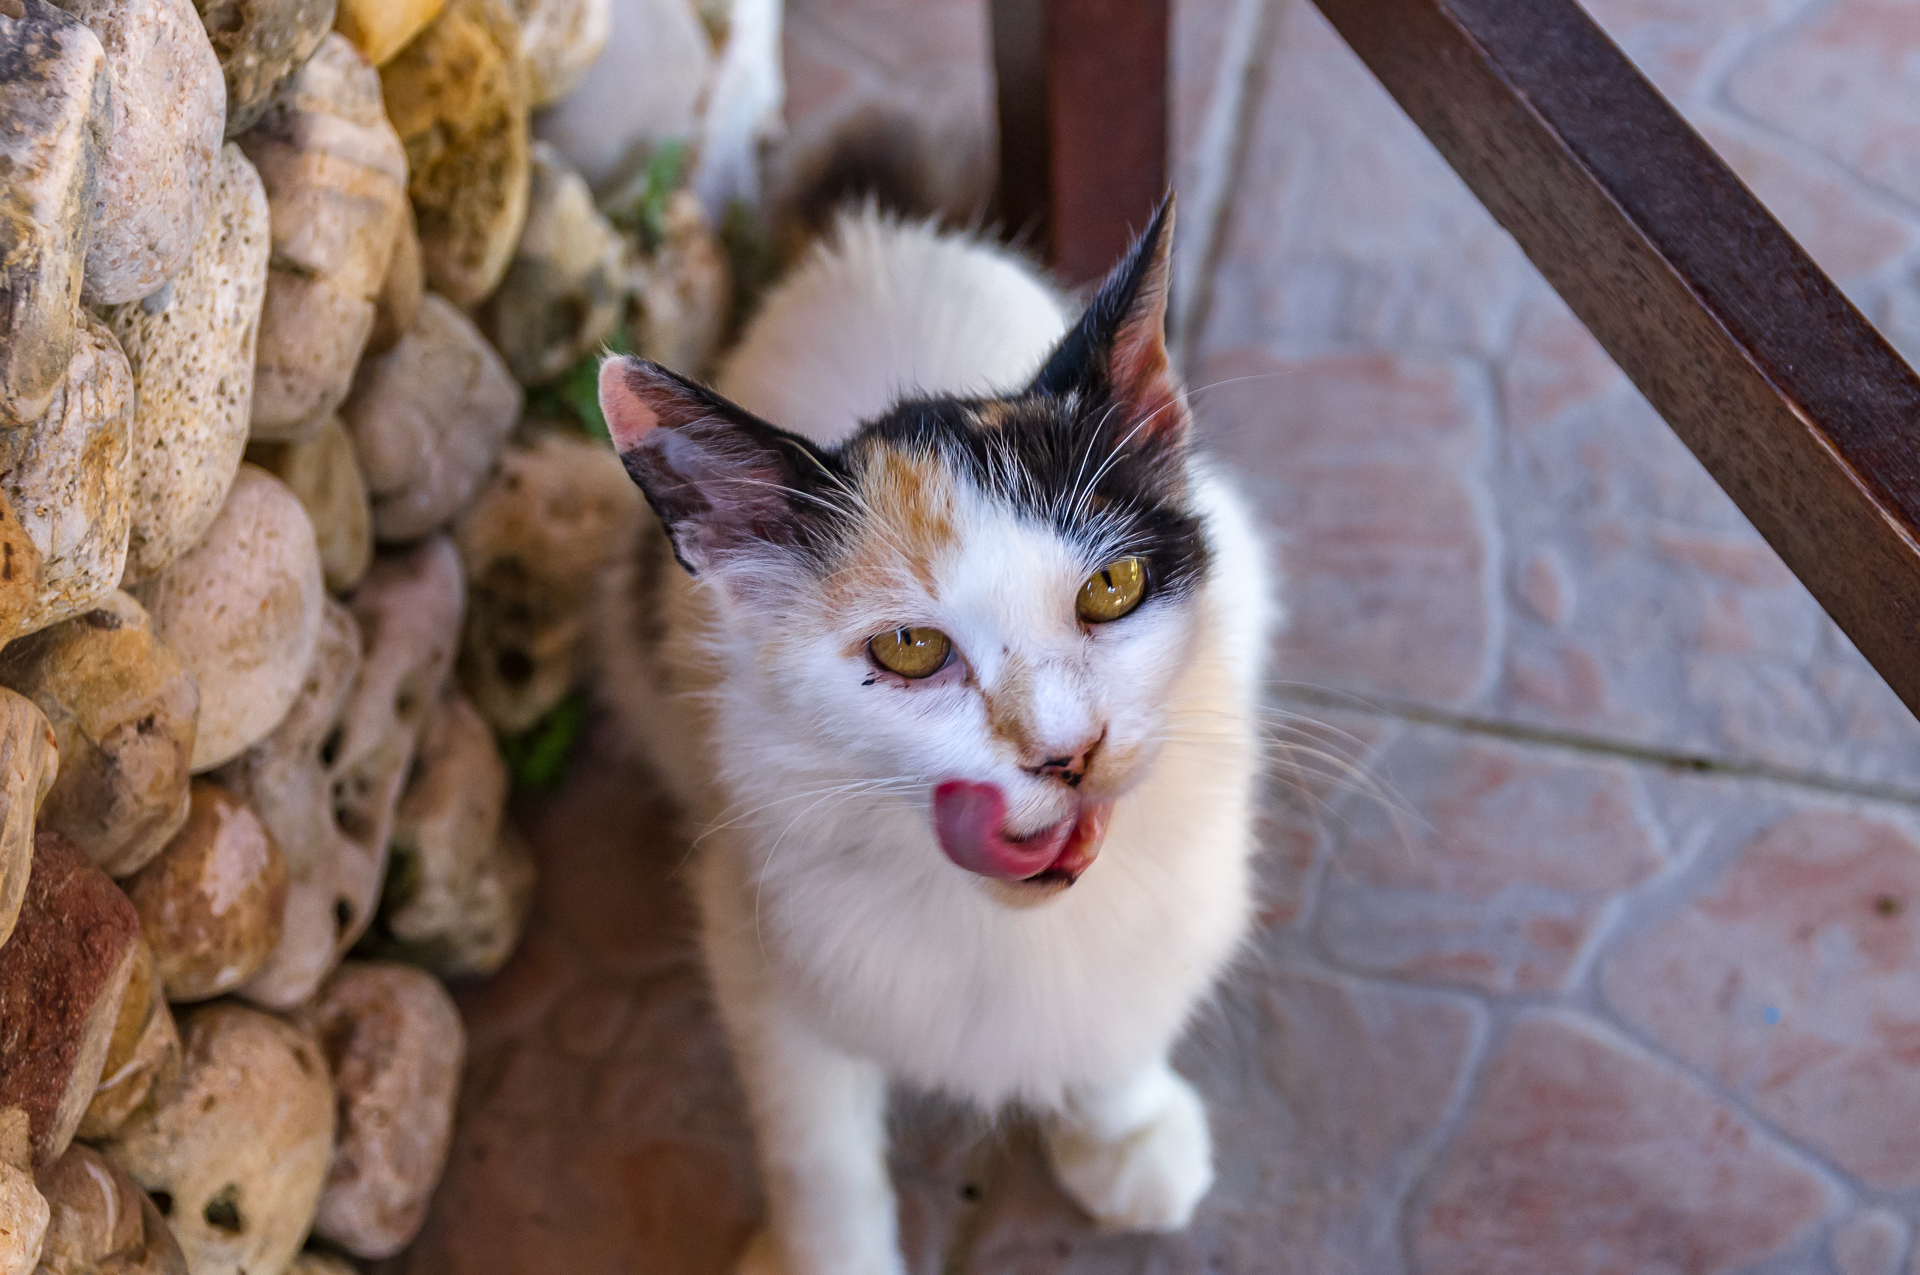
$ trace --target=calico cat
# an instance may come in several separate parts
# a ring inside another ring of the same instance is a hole
[[[1273,607],[1257,535],[1243,503],[1191,447],[1191,417],[1163,343],[1173,217],[1170,200],[1078,319],[1031,268],[986,244],[866,212],[852,214],[767,301],[712,390],[638,358],[608,358],[599,391],[615,445],[656,515],[608,593],[601,628],[605,692],[700,828],[693,872],[711,981],[748,1097],[770,1215],[738,1269],[788,1275],[888,1275],[903,1271],[885,1155],[884,1107],[890,1079],[1038,1114],[1056,1177],[1095,1220],[1115,1228],[1182,1228],[1212,1181],[1209,1127],[1199,1095],[1169,1067],[1169,1050],[1249,927],[1254,784],[1261,765],[1256,700]]]

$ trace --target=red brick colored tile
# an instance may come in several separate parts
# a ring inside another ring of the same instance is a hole
[[[1735,861],[1697,897],[1657,924],[1624,940],[1602,966],[1602,988],[1621,1014],[1686,1060],[1706,1069],[1760,1114],[1870,1184],[1891,1188],[1920,1186],[1920,911],[1920,842],[1909,828],[1835,809],[1813,808],[1783,817],[1745,846]]]
[[[1539,1275],[1544,1272],[1717,1274],[1771,1257],[1802,1242],[1834,1203],[1823,1180],[1708,1092],[1676,1071],[1564,1013],[1541,1013],[1520,1020],[1487,1066],[1467,1121],[1444,1154],[1414,1223],[1414,1250],[1423,1275]]]
[[[1562,984],[1609,898],[1639,883],[1659,868],[1664,859],[1629,768],[1623,764],[1422,730],[1409,733],[1382,751],[1377,769],[1392,801],[1350,801],[1321,902],[1320,934],[1338,960],[1356,968],[1498,992],[1551,990]]]

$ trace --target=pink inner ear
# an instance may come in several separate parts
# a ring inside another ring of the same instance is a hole
[[[610,357],[601,364],[598,385],[598,398],[616,450],[623,453],[633,449],[659,424],[659,416],[636,391],[631,383],[630,360],[624,357]]]
[[[1162,333],[1164,301],[1149,306],[1147,320],[1125,324],[1117,335],[1110,357],[1110,378],[1122,398],[1129,404],[1133,420],[1142,424],[1144,433],[1155,433],[1178,430],[1186,423],[1172,377]]]

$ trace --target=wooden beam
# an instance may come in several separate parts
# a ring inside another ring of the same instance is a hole
[[[1001,136],[1000,209],[1010,233],[1038,235],[1057,274],[1075,284],[1096,280],[1120,258],[1166,190],[1168,166],[1170,0],[992,0],[992,18]]]
[[[1573,0],[1314,0],[1323,12],[1794,572],[1912,710],[1920,715],[1920,379]]]

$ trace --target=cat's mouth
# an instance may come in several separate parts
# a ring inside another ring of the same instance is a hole
[[[1025,835],[1013,835],[1006,826],[1005,797],[997,785],[953,779],[936,786],[933,796],[933,824],[943,852],[958,866],[994,880],[1064,886],[1076,881],[1098,855],[1112,810],[1112,801],[1086,802],[1070,817]]]

